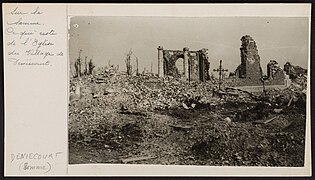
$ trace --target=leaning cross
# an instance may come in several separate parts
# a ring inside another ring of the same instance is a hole
[[[222,60],[220,60],[220,63],[219,68],[215,69],[213,69],[213,71],[218,72],[219,72],[219,89],[221,89],[222,79],[223,79],[222,76],[222,72],[227,72],[228,70],[227,69],[223,69],[222,66]]]

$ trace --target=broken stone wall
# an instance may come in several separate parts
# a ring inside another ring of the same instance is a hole
[[[199,57],[199,62],[200,66],[199,71],[199,77],[201,81],[205,81],[210,79],[210,77],[209,73],[210,65],[208,55],[208,50],[204,48],[205,49],[202,49],[198,51]]]
[[[266,85],[284,85],[285,83],[285,76],[284,72],[275,60],[270,60],[270,61],[267,65],[267,80],[265,81]]]
[[[176,67],[176,61],[180,58],[184,58],[183,51],[164,50],[164,75],[171,76],[177,78],[183,77],[183,74],[180,73],[178,67]]]
[[[199,79],[199,58],[200,58],[197,52],[196,51],[192,51],[188,54],[190,55],[189,68],[189,76],[190,80],[194,81],[198,81]]]
[[[241,40],[242,44],[240,49],[241,53],[241,63],[236,70],[235,74],[237,79],[236,84],[239,86],[246,86],[261,85],[261,83],[260,79],[262,76],[262,70],[260,64],[260,57],[258,54],[257,46],[255,40],[254,42],[253,38],[248,35],[241,37]]]
[[[188,80],[197,81],[205,81],[210,79],[209,71],[210,65],[208,55],[208,49],[202,49],[198,51],[190,51],[187,47],[182,49],[184,51],[176,50],[164,50],[160,45],[158,49],[159,51],[159,62],[163,67],[158,66],[159,72],[159,77],[167,76],[171,76],[177,78],[183,78]],[[160,58],[163,53],[163,63],[161,63],[162,59]],[[179,63],[179,59],[184,61]]]
[[[294,79],[298,77],[299,76],[305,75],[306,77],[307,73],[307,70],[299,66],[295,66],[293,65],[289,62],[287,62],[284,66],[284,70],[287,75],[289,75],[290,79]]]
[[[260,58],[257,47],[256,43],[250,35],[246,35],[241,38],[242,45],[240,49],[241,53],[241,64],[237,68],[235,72],[235,86],[262,86],[263,84],[262,80],[263,76],[262,69],[260,63]],[[285,76],[283,71],[275,60],[271,60],[267,66],[267,79],[264,80],[265,85],[285,85]]]

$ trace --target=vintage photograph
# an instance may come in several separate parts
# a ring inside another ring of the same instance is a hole
[[[69,19],[69,61],[68,124],[69,164],[89,164],[93,163],[114,164],[190,165],[205,166],[243,166],[304,167],[306,116],[306,108],[309,54],[309,18],[305,17],[152,17],[130,16],[126,17],[94,16],[74,16]]]

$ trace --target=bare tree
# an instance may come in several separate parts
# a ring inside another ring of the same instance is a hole
[[[82,50],[80,48],[79,52],[79,56],[75,62],[76,77],[81,77],[82,73],[81,72],[81,54]]]
[[[85,62],[84,75],[87,75],[88,74],[87,61],[87,56],[85,56]]]
[[[136,75],[139,76],[139,70],[138,61],[138,57],[134,54],[133,54],[136,59]]]
[[[91,58],[88,65],[89,72],[87,73],[90,75],[92,75],[93,71],[93,70],[95,67],[94,62],[93,64],[92,58]]]
[[[131,60],[132,49],[130,49],[129,53],[128,53],[126,58],[125,61],[126,66],[127,70],[127,74],[128,76],[132,75],[132,71]]]

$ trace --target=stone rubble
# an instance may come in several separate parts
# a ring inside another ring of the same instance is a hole
[[[99,70],[94,76],[83,76],[79,78],[71,78],[70,83],[69,115],[69,138],[71,155],[69,163],[79,163],[79,161],[72,157],[76,155],[75,151],[90,151],[89,147],[96,147],[96,152],[108,155],[92,157],[91,161],[98,162],[119,163],[124,159],[153,156],[158,158],[135,161],[134,163],[167,164],[232,165],[297,166],[303,165],[302,156],[304,142],[306,97],[304,81],[300,79],[284,90],[277,89],[269,90],[264,94],[254,94],[223,85],[223,90],[218,90],[215,81],[199,82],[189,82],[179,79],[166,77],[162,78],[149,75],[129,77],[124,73],[111,69]],[[258,120],[265,122],[275,116],[270,122],[258,124],[252,123]],[[292,157],[290,153],[297,150],[301,152]],[[287,106],[293,96],[291,106]],[[284,109],[279,111],[274,109]]]

